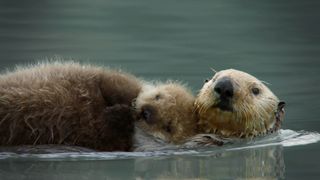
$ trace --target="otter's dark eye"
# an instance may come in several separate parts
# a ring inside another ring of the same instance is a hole
[[[258,95],[260,92],[261,91],[257,88],[252,88],[252,92],[254,95]]]
[[[205,79],[204,82],[205,83],[209,82],[211,80],[209,79]]]

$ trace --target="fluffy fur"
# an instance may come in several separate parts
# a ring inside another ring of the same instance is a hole
[[[186,87],[178,83],[169,82],[169,83],[150,85],[144,87],[135,102],[135,106],[139,121],[136,124],[139,128],[157,138],[173,144],[182,144],[187,146],[196,147],[200,145],[220,145],[229,141],[224,137],[250,137],[275,131],[279,129],[283,118],[283,106],[279,108],[279,100],[262,82],[247,73],[231,69],[218,72],[210,81],[206,82],[196,98],[192,94]],[[233,111],[224,111],[217,107],[219,100],[219,95],[213,91],[217,82],[224,77],[231,78],[234,88],[234,96],[231,102]],[[259,95],[255,95],[251,92],[253,88],[257,88],[261,91]]]
[[[42,63],[34,66],[18,68],[14,71],[5,73],[0,76],[0,145],[10,146],[14,145],[57,144],[81,146],[98,150],[111,151],[117,150],[124,151],[130,150],[134,131],[134,123],[130,106],[133,99],[136,98],[141,88],[141,81],[129,74],[113,70],[70,62],[66,63],[56,62],[54,63]]]
[[[200,91],[196,99],[195,105],[196,111],[199,117],[199,127],[201,132],[208,133],[213,133],[225,136],[226,137],[249,137],[267,133],[280,128],[280,121],[283,117],[283,103],[279,103],[279,99],[260,81],[247,73],[236,70],[230,69],[222,71],[216,73],[211,80],[208,80]],[[219,95],[214,90],[215,85],[223,78],[231,78],[234,89],[234,94],[231,102],[233,111],[225,111],[216,106],[219,102]],[[253,88],[259,89],[259,94],[253,94]],[[282,117],[275,117],[280,114]],[[279,110],[279,105],[281,106]]]
[[[146,86],[142,91],[137,98],[135,102],[135,107],[138,117],[137,127],[148,133],[155,137],[170,143],[179,144],[183,142],[188,138],[196,134],[197,128],[197,120],[194,111],[193,104],[195,99],[191,92],[184,86],[178,83],[168,82],[163,84],[161,83],[153,85]]]

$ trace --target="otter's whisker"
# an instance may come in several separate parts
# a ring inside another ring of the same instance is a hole
[[[210,67],[211,71],[213,71],[216,75],[217,71],[216,70]]]

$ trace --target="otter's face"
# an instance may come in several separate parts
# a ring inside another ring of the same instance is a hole
[[[283,114],[283,109],[284,103],[280,103],[277,97],[260,81],[247,73],[231,69],[222,71],[216,73],[212,79],[206,81],[196,100],[196,108],[200,118],[199,124],[205,132],[216,133],[226,136],[234,136],[243,137],[254,136],[275,130],[274,128],[280,126],[280,122],[277,122],[277,119],[281,119]],[[281,118],[277,117],[280,112]]]
[[[175,83],[170,83],[166,84],[155,85],[154,87],[143,90],[142,91],[137,98],[134,105],[136,110],[138,114],[138,119],[137,126],[149,134],[153,136],[161,139],[167,142],[178,143],[190,136],[194,135],[195,131],[196,121],[193,114],[193,110],[194,98],[191,93],[187,91],[187,89],[180,85]]]

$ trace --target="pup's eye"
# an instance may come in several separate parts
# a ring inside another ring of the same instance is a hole
[[[252,92],[254,95],[258,95],[260,92],[261,91],[257,88],[252,88]]]
[[[205,83],[209,82],[211,80],[209,79],[205,79],[204,82]]]

